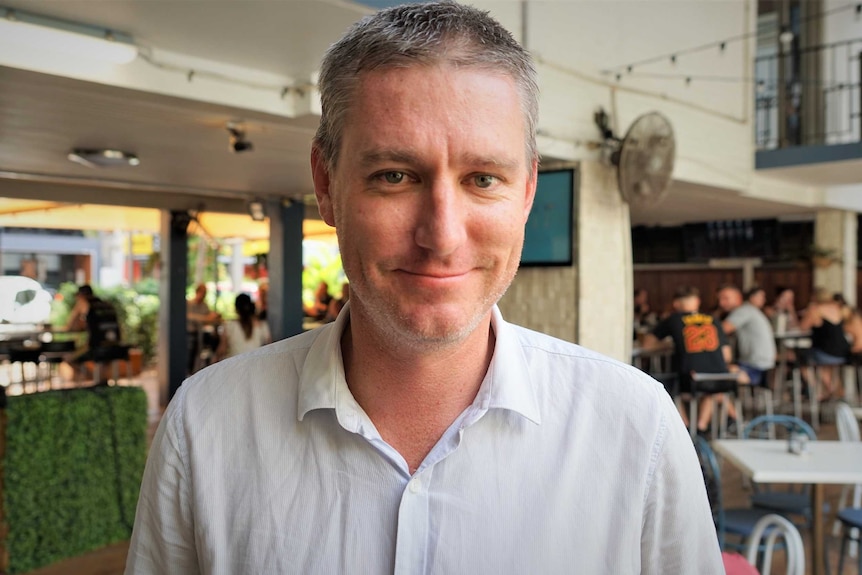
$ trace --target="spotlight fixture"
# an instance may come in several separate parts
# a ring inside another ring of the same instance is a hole
[[[229,148],[231,152],[236,153],[248,152],[253,150],[253,143],[246,139],[245,131],[237,124],[230,121],[226,126],[226,128],[229,133]]]
[[[91,168],[123,167],[140,165],[140,161],[138,157],[132,153],[113,149],[74,149],[66,156],[69,160]]]
[[[263,201],[259,199],[255,199],[248,202],[248,210],[249,214],[254,221],[264,221],[266,217],[265,205]]]
[[[0,8],[0,47],[10,46],[17,50],[42,51],[46,50],[118,64],[128,64],[138,56],[138,50],[131,37],[115,31],[37,15],[6,8]]]

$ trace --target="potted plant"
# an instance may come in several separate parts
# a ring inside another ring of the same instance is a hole
[[[827,248],[813,244],[810,248],[810,258],[813,265],[820,268],[826,268],[833,264],[842,261],[838,254],[837,250],[831,248]]]

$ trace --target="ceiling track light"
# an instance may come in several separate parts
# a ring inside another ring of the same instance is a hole
[[[41,16],[7,8],[0,8],[0,46],[14,46],[16,50],[47,51],[118,64],[129,63],[137,57],[138,49],[129,35],[112,30]]]
[[[240,153],[253,151],[253,143],[246,138],[245,130],[236,122],[228,122],[226,128],[229,134],[229,150],[234,153]]]
[[[134,154],[120,150],[110,149],[87,149],[75,148],[66,156],[69,160],[91,168],[126,167],[133,167],[140,164],[139,158]]]

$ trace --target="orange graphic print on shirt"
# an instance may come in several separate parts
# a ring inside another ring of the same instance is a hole
[[[683,322],[686,324],[683,328],[683,333],[685,349],[687,353],[694,353],[711,352],[717,350],[720,345],[717,329],[713,322],[713,317],[703,314],[693,314],[683,318]]]

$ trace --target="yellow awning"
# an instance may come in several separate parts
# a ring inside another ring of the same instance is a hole
[[[155,209],[87,204],[72,204],[43,201],[0,198],[0,227],[16,227],[105,231],[125,231],[155,234],[160,233],[160,211]],[[200,217],[200,227],[193,224],[189,227],[189,233],[196,234],[206,233],[217,239],[231,238],[243,238],[247,240],[266,240],[268,252],[269,220],[255,221],[245,214],[203,213]],[[303,225],[303,236],[334,235],[334,229],[319,220],[304,220]]]

